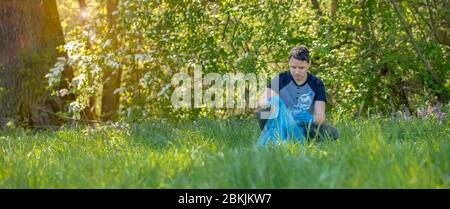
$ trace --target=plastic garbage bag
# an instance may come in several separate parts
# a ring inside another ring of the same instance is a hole
[[[291,140],[295,140],[303,144],[305,137],[304,138],[305,133],[303,129],[297,125],[298,122],[294,118],[292,112],[288,109],[282,100],[278,96],[274,96],[269,99],[269,103],[272,107],[271,114],[258,140],[258,145],[264,145],[268,143],[273,143],[277,144]]]

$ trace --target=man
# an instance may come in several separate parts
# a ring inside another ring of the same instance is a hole
[[[269,106],[269,97],[278,96],[282,100],[288,109],[292,112],[294,119],[298,122],[297,125],[306,130],[306,137],[311,138],[317,137],[320,140],[326,137],[333,139],[338,139],[338,133],[337,129],[328,124],[324,123],[326,118],[325,111],[325,105],[327,100],[324,83],[316,76],[308,72],[310,64],[310,51],[304,46],[300,45],[294,47],[291,51],[288,58],[289,70],[283,72],[274,77],[268,87],[263,93],[258,102],[258,106],[259,110],[257,114],[261,130],[263,130],[268,118],[261,117],[261,111],[268,111]]]

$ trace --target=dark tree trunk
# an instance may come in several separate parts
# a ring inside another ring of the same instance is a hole
[[[120,68],[119,69],[107,68],[104,72],[104,81],[102,95],[102,115],[101,117],[103,121],[113,120],[117,119],[118,112],[119,106],[119,94],[114,94],[116,89],[120,88],[121,80],[121,76],[122,72]],[[114,30],[115,24],[115,19],[112,13],[117,9],[118,0],[107,0],[107,17],[109,32],[109,38],[111,41],[112,52],[117,50],[117,41],[115,29]]]
[[[405,90],[405,82],[401,80],[399,80],[399,84],[398,88],[399,94],[399,100],[403,113],[407,114],[409,117],[411,114],[412,110],[410,106],[410,103],[408,99],[407,94]]]
[[[320,3],[316,0],[311,0],[311,1],[313,8],[317,11],[317,15],[320,16],[322,16],[322,11],[320,7]]]
[[[46,89],[47,83],[45,76],[49,70],[55,63],[58,57],[64,55],[57,52],[56,47],[65,43],[61,27],[59,17],[55,0],[0,0],[0,127],[4,127],[7,122],[11,121],[20,122],[21,125],[25,125],[31,127],[54,125],[58,124],[58,119],[51,113],[61,111],[63,104],[60,99],[50,96]],[[62,74],[64,80],[71,76],[71,71],[66,71]],[[60,84],[64,87],[67,83],[63,82]]]

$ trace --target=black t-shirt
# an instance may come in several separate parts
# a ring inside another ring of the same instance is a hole
[[[325,88],[323,81],[314,75],[308,72],[306,82],[300,85],[297,85],[289,70],[280,73],[274,77],[268,87],[278,93],[280,97],[289,109],[300,110],[307,110],[312,113],[314,113],[314,101],[322,101],[326,102],[327,100]]]

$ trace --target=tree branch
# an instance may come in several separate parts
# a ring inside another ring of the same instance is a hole
[[[430,74],[434,83],[437,84],[439,84],[437,77],[433,71],[431,66],[429,62],[427,61],[422,53],[413,37],[411,30],[408,25],[404,18],[403,18],[401,10],[399,6],[395,0],[390,0],[390,1],[393,6],[397,16],[401,22],[406,31],[411,43],[413,46],[419,58],[423,63],[424,64],[426,69]]]

